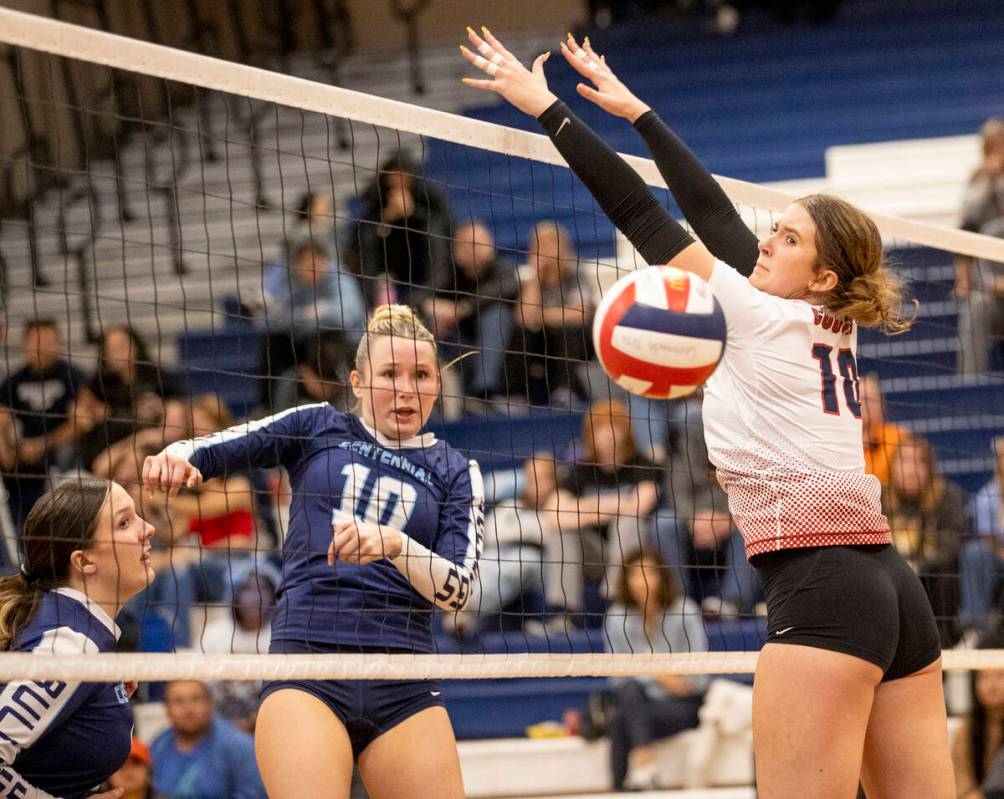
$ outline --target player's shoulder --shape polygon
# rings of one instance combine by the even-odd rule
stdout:
[[[78,601],[55,591],[45,592],[38,609],[32,618],[17,636],[15,650],[61,655],[76,655],[97,653],[112,648],[115,638],[115,631],[109,627],[110,620],[99,619],[96,614]]]
[[[443,439],[436,437],[430,437],[427,441],[427,445],[421,448],[424,457],[428,462],[431,468],[442,478],[444,483],[448,486],[459,480],[469,480],[473,483],[476,479],[480,485],[481,476],[478,463]]]

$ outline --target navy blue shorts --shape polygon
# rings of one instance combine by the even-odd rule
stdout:
[[[941,655],[939,635],[930,602],[917,575],[891,545],[829,546],[788,550],[759,554],[751,559],[761,578],[768,611],[768,642],[810,646],[844,653],[869,661],[883,670],[883,682],[905,677],[933,663]]]
[[[355,760],[378,737],[410,717],[427,708],[444,706],[439,682],[427,680],[406,681],[384,680],[341,680],[319,681],[282,680],[265,683],[261,693],[261,701],[276,691],[290,689],[302,691],[318,698],[327,705],[348,731]],[[308,645],[302,642],[271,641],[270,653],[303,654],[324,654],[349,651],[360,652],[359,647],[350,650],[334,645]]]

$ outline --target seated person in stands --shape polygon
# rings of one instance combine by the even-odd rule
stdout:
[[[405,153],[396,153],[381,165],[377,177],[363,193],[360,218],[349,244],[347,255],[353,267],[363,280],[365,292],[372,306],[397,303],[415,304],[420,297],[412,297],[412,291],[427,289],[437,275],[449,270],[449,244],[451,221],[445,196],[421,177],[418,166]]]
[[[703,652],[708,651],[708,641],[699,608],[675,586],[669,568],[656,552],[643,549],[628,555],[621,568],[614,603],[608,610],[604,625],[607,647],[612,653],[649,654]],[[613,786],[618,791],[625,789],[650,790],[657,788],[657,769],[652,744],[657,740],[695,727],[709,678],[661,675],[650,677],[614,678],[611,682],[614,694],[614,712],[609,724]]]
[[[340,261],[339,234],[334,197],[330,189],[305,192],[299,199],[293,211],[293,230],[287,238],[286,247],[286,263],[292,263],[291,253],[299,244],[306,240],[312,240],[324,245],[329,261],[336,262]]]
[[[60,450],[75,442],[76,433],[68,414],[84,382],[82,373],[62,358],[63,348],[59,327],[53,319],[39,318],[25,323],[22,340],[25,365],[7,377],[0,385],[0,466],[13,523],[19,530],[36,500],[46,491],[46,476],[48,469]],[[5,558],[4,548],[0,546],[0,565]]]
[[[328,336],[312,337],[301,350],[302,354],[296,366],[274,381],[273,394],[276,412],[301,405],[327,402],[339,410],[347,411],[354,402],[346,377],[351,369],[351,352],[342,340]]]
[[[226,797],[230,799],[265,799],[266,795],[255,760],[254,742],[251,736],[234,728],[230,723],[216,715],[213,697],[209,685],[199,681],[182,680],[168,683],[165,689],[164,704],[170,726],[154,740],[150,748],[153,761],[153,781],[157,795],[183,799],[200,799],[204,797]]]
[[[956,296],[959,301],[959,371],[963,374],[984,374],[992,364],[990,357],[993,350],[1004,348],[1004,264],[959,255],[956,259]],[[971,177],[964,200],[960,227],[965,230],[1004,238],[1004,121],[990,118],[981,129],[983,157],[980,165]],[[1003,361],[995,365],[999,368],[1004,367]]]
[[[900,553],[919,575],[931,602],[938,624],[943,647],[949,648],[959,641],[958,619],[959,608],[959,554],[969,534],[966,498],[962,489],[937,474],[935,457],[931,444],[922,438],[915,437],[899,443],[892,458],[890,482],[884,491],[883,508],[888,519],[894,544]]]
[[[505,351],[512,331],[514,302],[519,290],[519,283],[514,264],[498,255],[492,235],[486,226],[479,222],[469,222],[454,230],[453,247],[453,269],[444,270],[433,277],[433,294],[422,301],[421,308],[439,342],[445,360],[449,361],[471,351],[477,351],[480,355],[463,359],[461,367],[465,395],[488,398],[501,394]]]
[[[232,592],[230,577],[235,561],[249,559],[255,547],[256,537],[256,521],[254,499],[251,482],[247,475],[232,473],[226,476],[206,480],[196,489],[184,489],[171,503],[172,523],[183,532],[187,531],[199,539],[192,549],[198,554],[189,568],[194,585],[195,600],[201,602],[229,602]],[[234,423],[227,407],[212,395],[205,395],[192,401],[192,437],[205,436],[231,427]]]
[[[545,564],[561,568],[560,552],[545,557],[545,553],[554,549],[553,542],[558,523],[555,511],[557,484],[557,465],[552,455],[540,451],[523,464],[524,481],[519,495],[513,500],[506,500],[495,506],[485,521],[484,549],[479,564],[479,577],[477,587],[466,609],[447,617],[446,623],[461,635],[475,631],[485,620],[495,616],[521,598],[533,594],[543,597],[555,593],[545,591]]]
[[[874,475],[883,487],[889,484],[891,458],[898,444],[909,436],[904,428],[886,421],[884,401],[881,390],[878,375],[872,373],[863,376],[859,382],[859,392],[865,465],[865,473]]]
[[[669,564],[675,580],[693,600],[699,603],[706,618],[732,618],[753,613],[758,602],[762,600],[758,576],[746,558],[744,541],[729,515],[724,491],[712,487],[700,499],[689,516],[659,513],[654,522],[652,535],[663,558]]]
[[[636,452],[628,409],[618,401],[596,402],[583,417],[582,449],[569,473],[560,482],[556,509],[561,513],[560,534],[557,543],[561,565],[560,584],[566,610],[574,614],[582,609],[584,578],[604,579],[608,582],[604,593],[610,596],[625,553],[637,550],[644,542],[643,534],[648,526],[648,519],[658,505],[663,476],[660,468]]]
[[[291,249],[288,265],[272,265],[264,279],[264,308],[262,314],[266,329],[262,344],[260,372],[263,376],[261,400],[267,409],[275,409],[273,378],[285,372],[297,363],[299,352],[312,338],[328,337],[352,346],[358,341],[365,326],[366,310],[362,293],[357,278],[343,269],[339,262],[331,260],[326,244],[315,239],[302,239]]]
[[[182,396],[182,387],[177,377],[154,361],[146,344],[135,329],[128,325],[114,325],[104,329],[101,339],[97,372],[84,387],[74,409],[74,424],[79,436],[77,443],[79,461],[88,470],[102,451],[140,429],[163,424],[166,401]]]
[[[265,559],[258,557],[236,564],[231,577],[234,587],[230,612],[208,623],[201,634],[193,643],[194,649],[215,654],[268,654],[271,637],[271,622],[281,576],[278,569]],[[259,680],[246,681],[222,681],[213,684],[212,688],[219,714],[240,731],[253,733],[263,683]]]
[[[529,240],[530,263],[522,275],[512,337],[506,362],[508,393],[512,396],[525,396],[531,405],[570,404],[573,399],[587,403],[590,397],[581,371],[592,353],[590,327],[594,305],[593,293],[590,285],[579,272],[578,261],[570,235],[564,227],[552,220],[535,225]]]
[[[995,468],[994,476],[974,497],[971,506],[974,538],[964,544],[960,564],[960,589],[961,595],[960,622],[964,627],[978,631],[985,631],[994,607],[994,599],[999,591],[1004,570],[1004,492],[1004,436],[994,438]]]
[[[958,799],[1002,799],[1004,795],[1004,669],[988,669],[971,671],[971,708],[954,737],[952,753]],[[980,649],[1004,649],[1004,639],[998,631],[985,637],[979,644]]]

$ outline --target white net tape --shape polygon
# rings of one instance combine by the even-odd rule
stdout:
[[[477,655],[346,654],[330,655],[214,655],[210,657],[199,653],[138,653],[60,657],[26,653],[8,653],[0,656],[0,681],[15,679],[99,682],[113,679],[147,681],[190,679],[208,680],[453,679],[535,678],[650,675],[663,673],[685,675],[726,674],[749,674],[755,672],[757,652],[710,652],[670,654],[564,654],[556,653]],[[943,653],[943,668],[953,670],[1004,668],[1004,653],[996,650],[954,650]]]

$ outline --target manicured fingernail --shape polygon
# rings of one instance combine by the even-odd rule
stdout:
[[[483,25],[482,24],[481,29],[484,34],[490,34],[490,33],[489,29],[485,26]]]
[[[590,40],[588,36],[586,36],[584,40],[584,44],[587,46],[591,45],[590,44]]]
[[[467,32],[470,34],[475,34],[475,32],[472,27],[468,25],[466,28]]]

